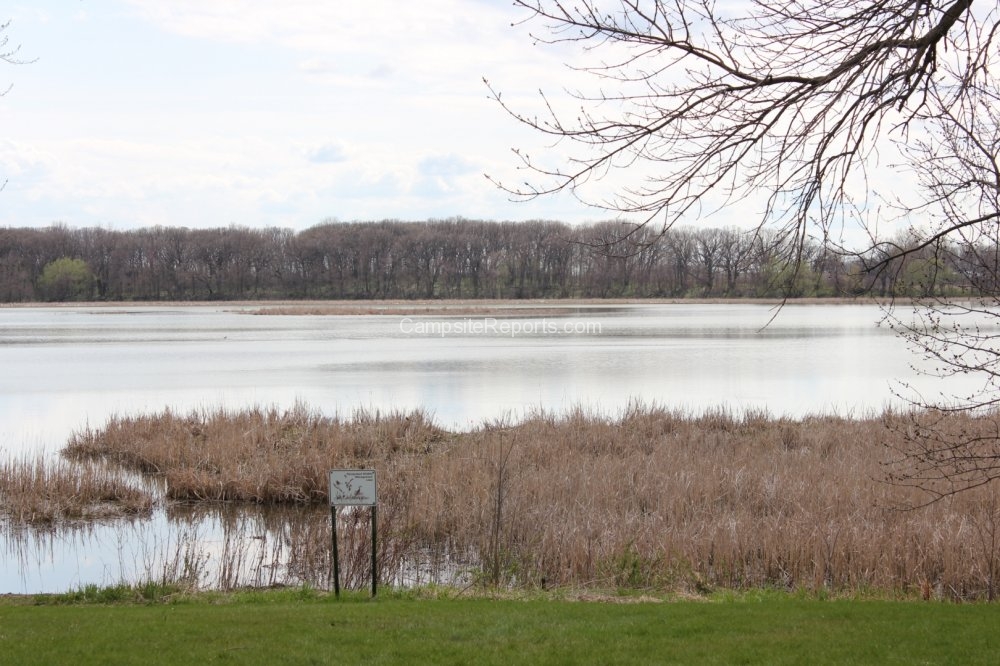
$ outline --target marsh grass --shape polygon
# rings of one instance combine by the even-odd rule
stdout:
[[[919,503],[918,490],[885,484],[887,455],[901,431],[896,413],[851,419],[828,416],[789,420],[754,412],[738,415],[720,409],[697,415],[637,404],[615,419],[578,410],[562,415],[538,413],[516,423],[497,421],[464,433],[443,432],[421,413],[359,413],[347,420],[324,416],[301,406],[285,412],[257,408],[234,412],[212,411],[113,418],[102,429],[81,431],[71,438],[65,453],[76,460],[104,459],[165,479],[166,495],[173,500],[224,500],[296,507],[314,517],[296,524],[278,522],[268,529],[268,539],[288,545],[284,575],[322,586],[329,544],[328,518],[315,506],[326,503],[326,470],[338,467],[375,468],[379,474],[380,579],[399,580],[417,570],[422,583],[463,574],[456,562],[470,563],[464,573],[483,586],[533,588],[575,586],[707,593],[715,589],[778,589],[840,594],[870,591],[934,598],[993,598],[997,581],[1000,505],[992,488],[980,488],[916,511],[902,508]],[[367,574],[367,524],[364,512],[353,512],[340,522],[357,550],[344,555],[361,586]],[[955,416],[968,431],[995,429],[994,417]]]
[[[39,455],[34,459],[9,460],[0,463],[0,511],[16,524],[51,525],[60,521],[146,515],[153,509],[154,499],[151,493],[125,474],[101,464],[73,465],[64,460],[50,461]]]
[[[103,459],[143,473],[161,476],[165,481],[168,499],[188,501],[237,501],[267,504],[311,504],[327,501],[327,472],[334,467],[351,467],[379,461],[385,466],[405,461],[407,457],[424,451],[447,435],[420,412],[387,414],[359,412],[347,420],[323,416],[300,405],[290,410],[251,408],[239,412],[199,411],[180,416],[169,411],[130,418],[112,417],[101,431],[85,430],[73,434],[63,452],[69,459],[84,460]]]

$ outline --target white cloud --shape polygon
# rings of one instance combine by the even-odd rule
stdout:
[[[306,154],[307,158],[310,162],[321,164],[328,164],[342,162],[347,159],[345,148],[341,143],[334,141],[327,141],[308,150]]]
[[[128,0],[128,4],[143,18],[173,33],[206,40],[259,45],[272,45],[314,55],[322,63],[320,56],[335,54],[371,58],[379,55],[414,70],[429,66],[457,69],[515,45],[519,48],[526,46],[510,30],[510,9],[499,3],[472,3],[467,0],[425,0],[421,2],[399,2],[395,0],[367,0],[363,2],[317,2],[313,0],[288,0],[278,3],[267,0],[250,0],[237,3],[230,0],[174,0],[168,3],[157,0]]]
[[[1,139],[0,144],[0,178],[14,178],[28,182],[32,182],[42,179],[51,171],[54,160],[53,156],[42,151],[33,146],[5,139]]]
[[[454,176],[464,174],[475,171],[479,168],[476,164],[462,156],[454,154],[430,156],[421,160],[419,164],[419,168],[422,173],[433,176]]]
[[[561,197],[520,205],[511,204],[482,174],[516,177],[516,161],[509,148],[538,140],[488,99],[484,75],[527,108],[536,103],[541,73],[567,74],[551,52],[532,48],[524,30],[509,28],[514,16],[506,3],[436,0],[417,3],[371,0],[365,2],[185,0],[122,0],[86,6],[86,26],[79,25],[78,7],[44,0],[18,13],[26,29],[17,37],[40,63],[17,70],[18,85],[3,103],[7,141],[0,144],[0,177],[11,181],[0,195],[0,224],[46,225],[57,219],[76,226],[99,224],[122,227],[157,224],[199,227],[235,224],[307,227],[325,218],[358,219],[447,217],[592,219],[602,215]]]

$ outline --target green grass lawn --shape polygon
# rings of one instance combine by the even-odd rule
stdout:
[[[0,600],[0,663],[5,664],[363,664],[427,663],[442,664],[529,664],[876,663],[922,664],[995,663],[1000,659],[1000,605],[904,601],[811,600],[779,595],[750,595],[739,598],[653,603],[609,603],[536,597],[531,599],[431,598],[391,595],[372,601],[359,596],[346,596],[341,601],[305,590],[235,595],[204,595],[161,603],[40,603],[27,597]]]

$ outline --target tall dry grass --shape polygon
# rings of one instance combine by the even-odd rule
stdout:
[[[10,460],[0,463],[0,512],[16,523],[36,525],[55,523],[62,520],[108,518],[148,514],[155,503],[152,494],[119,472],[111,470],[101,465],[72,465],[65,461],[48,461],[40,456],[33,460],[27,459]]]
[[[296,503],[303,504],[327,501],[328,470],[337,467],[356,467],[379,460],[385,465],[403,462],[407,457],[428,451],[431,444],[448,436],[420,412],[388,414],[357,412],[351,420],[327,417],[301,406],[288,410],[253,408],[236,412],[202,410],[179,416],[168,410],[158,414],[111,418],[103,429],[75,432],[62,452],[73,460],[101,458],[143,473],[159,475],[165,480],[167,498],[175,500],[214,501],[241,501],[266,504]]]
[[[884,437],[894,436],[882,418],[857,421],[817,417],[797,422],[717,413],[695,418],[662,410],[635,410],[618,421],[603,421],[578,412],[565,417],[539,416],[517,426],[479,432],[468,453],[445,458],[433,469],[434,484],[422,487],[414,500],[426,508],[437,533],[460,534],[464,540],[479,538],[483,552],[492,553],[497,540],[505,558],[494,571],[525,582],[590,582],[602,585],[741,588],[764,586],[844,590],[908,590],[927,583],[941,596],[991,595],[998,554],[990,539],[999,534],[996,502],[987,490],[913,512],[898,508],[915,502],[914,491],[881,484]],[[509,450],[499,539],[477,526],[496,525],[498,465]],[[472,487],[452,497],[453,480],[461,475]],[[476,516],[473,521],[459,522],[460,515]],[[457,512],[448,501],[464,503]]]
[[[586,585],[684,589],[772,587],[843,591],[894,591],[943,597],[994,597],[997,582],[1000,505],[995,488],[983,487],[915,511],[900,508],[922,501],[916,490],[885,484],[885,460],[903,429],[894,413],[859,419],[816,417],[793,421],[752,413],[740,416],[718,411],[697,416],[664,409],[635,407],[616,419],[578,411],[564,415],[538,414],[518,423],[493,422],[468,433],[444,433],[421,414],[360,414],[349,420],[324,417],[301,406],[287,412],[257,409],[113,418],[105,428],[75,434],[65,452],[73,457],[103,457],[164,478],[169,498],[304,504],[326,502],[326,470],[336,467],[374,467],[379,473],[381,564],[383,578],[398,576],[406,567],[471,558],[480,581],[496,585]],[[329,536],[319,521],[292,538],[309,540],[325,550]],[[990,418],[955,415],[969,431],[997,426]],[[328,563],[317,549],[310,556],[320,568]]]

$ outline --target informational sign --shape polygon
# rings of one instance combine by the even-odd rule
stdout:
[[[330,470],[329,494],[330,506],[376,506],[377,502],[376,493],[376,470],[342,469]]]
[[[337,515],[341,506],[369,506],[371,522],[371,593],[374,599],[377,591],[377,513],[376,474],[375,470],[354,469],[338,469],[329,471],[329,494],[331,519],[333,579],[336,598],[340,598],[340,582],[337,525]]]

